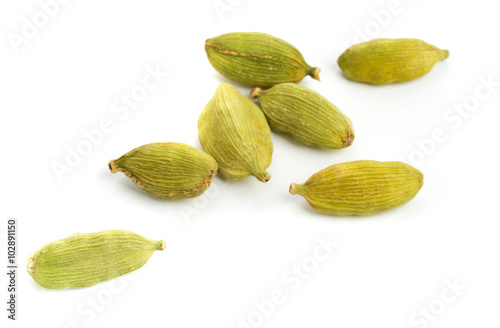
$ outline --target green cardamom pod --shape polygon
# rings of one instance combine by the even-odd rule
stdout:
[[[351,145],[354,139],[354,131],[350,119],[346,116],[333,104],[317,93],[303,86],[292,83],[282,83],[274,86],[266,91],[256,88],[251,91],[252,97],[258,99],[270,126],[279,131],[290,134],[298,141],[306,145],[315,146],[331,149],[338,149],[347,147]]]
[[[213,178],[217,173],[218,166],[215,160],[208,154],[187,144],[171,142],[153,143],[138,147],[118,158],[109,162],[109,167],[112,173],[121,171],[140,187],[152,195],[163,199],[172,200],[196,197],[202,194],[210,185]]]
[[[268,124],[264,115],[258,106],[249,99],[241,94],[232,84],[222,83],[217,89],[214,96],[207,104],[200,116],[198,122],[199,138],[204,150],[214,157],[218,164],[220,172],[229,179],[241,179],[253,175],[262,182],[267,182],[271,175],[264,170],[271,164],[273,148]]]
[[[381,162],[364,160],[344,163],[333,165],[313,175],[303,184],[292,183],[289,190],[291,194],[298,194],[304,197],[313,208],[320,212],[337,215],[369,215],[392,209],[402,205],[414,198],[423,185],[423,174],[418,170],[407,164],[400,162]]]
[[[67,238],[51,242],[34,252],[27,261],[27,270],[30,275],[40,286],[50,289],[56,289],[89,287],[106,280],[112,279],[141,268],[149,259],[155,251],[165,249],[165,241],[156,241],[145,238],[134,232],[119,230],[107,230],[93,233],[78,233]]]
[[[338,59],[338,65],[348,78],[357,81],[379,85],[412,80],[420,77],[428,73],[438,61],[445,59],[449,56],[449,51],[440,49],[423,41],[416,39],[376,39],[369,41],[354,45],[345,51]]]
[[[233,81],[246,86],[267,88],[280,83],[289,82],[299,83],[307,74],[319,81],[320,68],[308,66],[301,53],[292,45],[280,39],[264,33],[250,32],[252,33],[234,32],[215,37],[206,40],[205,45],[207,56],[211,64],[220,74]]]

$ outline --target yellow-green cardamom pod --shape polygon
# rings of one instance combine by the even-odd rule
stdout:
[[[167,142],[147,144],[134,149],[115,160],[109,161],[109,167],[112,173],[121,171],[140,187],[152,195],[163,199],[172,200],[196,197],[202,194],[210,185],[213,178],[217,173],[218,166],[214,158],[205,152],[183,143]]]
[[[440,49],[421,40],[415,39],[376,39],[369,41],[354,45],[345,51],[338,59],[338,65],[348,78],[357,81],[379,85],[412,80],[420,77],[428,73],[438,61],[445,59],[449,56],[449,51]]]
[[[214,96],[207,104],[200,116],[198,122],[199,138],[204,150],[214,157],[218,164],[220,172],[229,179],[241,179],[252,175],[262,182],[266,182],[270,179],[270,175],[266,170],[271,163],[273,148],[268,124],[264,115],[258,106],[249,99],[241,94],[232,84],[222,83],[217,89]]]
[[[67,238],[51,242],[34,252],[27,261],[27,271],[40,286],[50,289],[56,289],[89,287],[106,280],[112,279],[141,268],[150,258],[155,251],[165,249],[165,241],[156,241],[145,238],[136,233],[122,230],[108,230],[92,233],[78,233]]]
[[[215,37],[206,40],[205,45],[207,56],[211,64],[220,74],[233,81],[246,86],[267,88],[280,83],[290,82],[299,83],[307,74],[319,81],[319,68],[308,66],[301,53],[292,45],[280,39],[264,33],[250,32],[252,33],[234,32]]]
[[[423,174],[418,170],[407,164],[400,162],[382,162],[362,160],[333,165],[313,175],[303,184],[292,183],[289,190],[291,194],[298,194],[304,197],[313,208],[320,212],[337,215],[369,215],[392,209],[402,205],[414,198],[423,185]]]
[[[270,126],[279,131],[290,134],[298,141],[307,145],[321,147],[331,149],[338,149],[347,147],[351,145],[354,139],[354,132],[352,124],[349,118],[342,113],[338,108],[326,99],[317,93],[303,86],[292,83],[282,83],[262,92],[261,88],[256,88],[251,91],[252,98],[258,98],[263,112],[264,112]]]

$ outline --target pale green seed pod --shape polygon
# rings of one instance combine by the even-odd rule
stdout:
[[[428,73],[438,61],[445,59],[449,56],[449,51],[440,49],[423,41],[416,39],[376,39],[369,41],[354,45],[345,51],[338,59],[338,65],[348,78],[357,81],[379,85],[412,80],[420,77]]]
[[[30,275],[40,286],[50,289],[57,289],[89,287],[103,281],[109,280],[141,268],[150,258],[155,251],[165,249],[165,241],[156,241],[145,238],[136,233],[122,230],[107,230],[93,233],[78,233],[67,238],[51,242],[34,252],[27,260],[27,270]]]
[[[217,89],[214,96],[207,104],[200,116],[198,122],[199,138],[204,150],[214,157],[218,164],[220,172],[229,179],[241,179],[253,175],[262,182],[266,182],[270,179],[270,175],[266,170],[270,165],[272,158],[273,147],[270,134],[270,129],[263,113],[251,100],[241,94],[232,84],[222,83]]]
[[[304,197],[313,208],[320,212],[337,215],[369,215],[389,210],[405,204],[414,198],[423,185],[423,174],[418,170],[407,164],[400,162],[381,162],[364,160],[333,165],[313,175],[303,184],[292,183],[289,190],[291,194],[298,194]]]
[[[338,149],[347,147],[351,145],[354,139],[354,132],[352,124],[349,118],[342,113],[338,108],[326,99],[317,93],[303,86],[292,83],[285,83],[274,86],[264,92],[259,88],[252,89],[251,96],[258,99],[270,126],[274,129],[291,135],[298,141],[307,145],[331,149]]]
[[[197,197],[203,193],[210,185],[213,178],[217,173],[217,164],[214,158],[205,152],[183,143],[167,142],[163,143],[152,143],[138,147],[118,158],[109,162],[109,167],[112,173],[122,172],[140,187],[149,193],[157,197],[168,200],[172,200]]]
[[[264,33],[250,32],[251,33],[234,32],[225,34],[206,40],[205,45],[207,56],[211,64],[220,74],[233,81],[246,86],[267,88],[280,83],[290,82],[299,83],[307,74],[319,81],[320,68],[308,66],[301,53],[292,45],[280,39]]]

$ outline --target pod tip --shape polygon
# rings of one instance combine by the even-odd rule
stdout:
[[[27,260],[26,265],[28,274],[32,277],[34,277],[34,265],[33,257],[31,257]]]
[[[257,87],[251,90],[250,94],[253,99],[257,98],[260,94],[261,90],[262,92],[261,88]]]
[[[444,50],[443,53],[443,59],[444,59],[448,58],[450,53],[449,50]]]
[[[344,148],[351,146],[355,138],[354,133],[351,132],[344,138],[343,143]]]
[[[112,174],[113,172],[113,174],[119,171],[116,169],[114,160],[111,160],[108,164],[108,166]]]
[[[319,75],[319,74],[321,70],[319,67],[315,67],[310,70],[309,74],[312,78],[317,80],[320,81],[321,81]]]

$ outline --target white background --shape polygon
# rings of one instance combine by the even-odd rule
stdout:
[[[1,170],[2,181],[0,210],[2,238],[1,257],[5,257],[5,221],[11,216],[19,219],[19,268],[18,320],[10,327],[237,327],[240,317],[254,327],[426,327],[491,327],[499,325],[500,294],[498,188],[498,134],[500,94],[498,83],[487,93],[480,80],[500,81],[498,33],[500,22],[491,1],[458,2],[454,1],[409,0],[343,1],[266,1],[262,0],[180,1],[70,1],[59,8],[43,27],[15,48],[10,41],[14,34],[22,38],[23,26],[42,10],[38,1],[3,1],[0,6],[1,42],[0,46]],[[321,150],[300,145],[288,136],[272,133],[274,149],[270,183],[264,184],[253,178],[230,182],[218,175],[212,187],[200,198],[172,202],[156,199],[135,186],[122,174],[111,175],[107,162],[142,144],[165,141],[183,142],[201,148],[197,134],[197,118],[221,82],[228,82],[209,65],[203,46],[206,38],[233,31],[263,31],[296,45],[310,65],[322,67],[321,83],[307,77],[301,82],[336,104],[353,122],[357,137],[351,147],[343,150]],[[46,290],[38,286],[23,269],[29,254],[47,243],[80,232],[92,232],[106,229],[128,229],[153,239],[166,239],[167,250],[155,253],[145,266],[125,279],[85,289]],[[362,159],[406,161],[424,172],[425,185],[413,201],[395,210],[368,217],[333,217],[313,211],[302,197],[287,194],[290,182],[303,183],[309,176],[331,164]],[[352,82],[344,78],[335,62],[347,44],[353,44],[359,31],[368,31],[370,37],[413,37],[451,51],[448,59],[438,63],[427,76],[411,82],[380,87]],[[104,118],[114,126],[60,182],[53,169],[54,162],[65,165],[68,152],[86,139],[84,132],[96,129]],[[112,110],[112,104],[141,84],[149,66],[169,74],[127,115]],[[320,238],[337,242],[339,247],[315,268],[311,260]],[[308,278],[299,279],[300,287],[286,280],[293,265],[310,265]],[[283,292],[282,303],[259,313],[255,302],[267,301],[275,289]],[[5,300],[7,283],[2,273],[0,299]],[[431,308],[429,320],[418,315],[419,308]],[[466,288],[453,294],[448,285],[456,282]],[[461,115],[452,111],[465,103],[470,108]],[[428,142],[434,134],[441,134],[440,143]],[[377,21],[373,13],[387,12],[394,10]],[[1,323],[8,321],[2,300]],[[220,13],[214,4],[230,6]],[[487,95],[477,101],[476,90]],[[247,96],[251,89],[238,87]],[[425,155],[417,144],[425,144]]]

